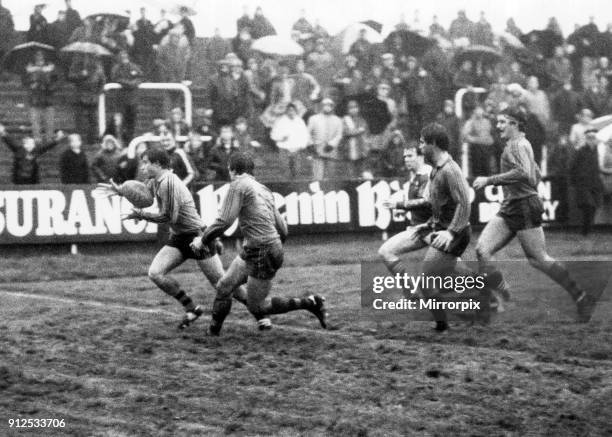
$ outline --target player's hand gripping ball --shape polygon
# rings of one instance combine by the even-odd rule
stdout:
[[[120,185],[117,184],[111,179],[110,183],[100,183],[98,184],[94,194],[100,197],[108,197],[112,195],[117,194],[124,197],[137,208],[146,208],[152,205],[154,201],[152,194],[144,183],[134,180],[129,180]]]

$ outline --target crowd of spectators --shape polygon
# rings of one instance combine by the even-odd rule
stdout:
[[[197,111],[192,126],[178,107],[152,125],[151,132],[171,155],[174,170],[186,182],[229,179],[226,162],[236,150],[248,150],[257,155],[275,153],[286,163],[287,179],[395,177],[403,175],[402,149],[417,140],[422,125],[435,120],[446,127],[451,137],[450,153],[460,163],[467,151],[471,176],[488,175],[496,171],[503,145],[495,129],[495,115],[509,105],[523,109],[526,117],[526,134],[546,173],[575,182],[581,167],[594,162],[578,153],[588,142],[592,119],[612,113],[612,24],[602,33],[592,21],[565,37],[553,17],[544,30],[524,34],[510,18],[503,32],[495,32],[483,12],[475,23],[461,10],[447,30],[435,16],[427,29],[416,12],[410,23],[403,17],[383,44],[369,42],[367,29],[362,30],[340,59],[331,37],[317,22],[311,24],[304,14],[294,23],[290,37],[304,48],[302,57],[263,56],[251,48],[253,41],[277,32],[260,7],[252,17],[246,9],[236,23],[236,37],[227,41],[217,32],[207,40],[204,56],[216,68],[205,83],[205,106]],[[61,157],[62,182],[75,182],[138,177],[138,154],[125,148],[135,134],[139,84],[146,81],[179,82],[187,79],[187,66],[194,50],[195,30],[186,10],[178,23],[171,23],[164,10],[154,25],[143,8],[133,23],[102,17],[81,19],[68,0],[57,21],[48,25],[38,5],[31,17],[28,39],[62,46],[74,41],[97,42],[117,57],[111,67],[95,56],[74,57],[65,76],[76,86],[79,135],[68,136],[69,146]],[[60,72],[39,54],[26,68],[24,83],[30,90],[33,137],[45,145],[36,151],[19,152],[35,157],[53,144],[53,109],[50,103]],[[96,114],[97,96],[107,80],[121,84],[117,112],[112,117],[90,168],[81,146],[98,142]],[[610,194],[611,144],[595,146],[601,194]],[[0,33],[13,28],[9,12],[0,7],[0,21],[11,24],[0,28]],[[426,45],[421,51],[406,43],[406,37]],[[459,89],[467,90],[457,109],[454,97]],[[463,56],[474,46],[480,47],[473,56]],[[13,150],[18,146],[3,136]]]

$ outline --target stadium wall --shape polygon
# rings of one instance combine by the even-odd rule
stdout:
[[[121,220],[121,215],[130,211],[131,205],[127,200],[116,196],[109,198],[93,198],[93,185],[39,185],[35,186],[0,186],[0,245],[19,244],[80,243],[155,240],[158,232],[157,224]],[[287,220],[291,234],[390,231],[398,231],[406,226],[406,214],[400,211],[390,211],[381,206],[382,201],[390,197],[400,200],[407,187],[397,180],[354,181],[291,182],[268,183],[275,196],[277,205]],[[539,192],[545,207],[543,218],[548,225],[557,226],[577,223],[560,180],[546,179],[539,184]],[[206,224],[212,223],[229,187],[228,183],[198,185],[192,189],[200,214]],[[472,204],[472,225],[484,224],[496,212],[503,198],[501,187],[489,187],[483,191],[471,192]],[[226,232],[227,236],[238,235],[237,222]],[[599,223],[611,223],[610,217],[599,218]]]

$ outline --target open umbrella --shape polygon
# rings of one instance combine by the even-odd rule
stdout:
[[[543,30],[534,30],[524,35],[520,38],[521,42],[528,48],[532,48],[538,51],[546,58],[552,57],[556,46],[563,45],[563,37],[560,35],[549,29]]]
[[[342,115],[346,114],[347,103],[351,100],[355,100],[359,105],[361,114],[368,126],[370,133],[377,135],[383,132],[388,125],[392,121],[392,117],[389,112],[387,104],[379,99],[375,96],[369,93],[362,93],[357,95],[346,97],[339,103],[337,110],[338,114]]]
[[[39,51],[43,52],[46,60],[54,60],[56,56],[56,49],[49,45],[36,42],[27,42],[13,47],[3,60],[2,64],[4,69],[17,74],[21,74],[24,72],[26,65],[32,61],[35,53]]]
[[[89,54],[99,56],[112,56],[111,52],[102,46],[98,44],[89,42],[77,41],[66,46],[61,49],[61,53],[74,53]]]
[[[341,31],[339,35],[342,42],[342,53],[348,53],[351,46],[358,38],[362,30],[365,30],[365,39],[371,43],[382,43],[383,39],[382,35],[369,25],[362,23],[353,23]]]
[[[523,48],[525,47],[521,40],[514,35],[508,32],[498,32],[500,33],[496,33],[496,34],[503,43],[513,48]]]
[[[251,46],[251,49],[268,55],[289,56],[301,56],[304,52],[304,48],[290,38],[274,35],[269,35],[255,40]]]
[[[472,45],[465,48],[461,49],[455,54],[454,61],[457,66],[461,64],[468,59],[474,63],[481,62],[484,64],[493,64],[498,63],[501,59],[501,53],[496,49],[492,47],[481,45]]]
[[[409,56],[421,57],[426,51],[436,43],[435,40],[426,38],[414,32],[406,30],[397,30],[392,32],[385,38],[384,43],[388,51],[395,52],[395,48],[398,41],[400,42],[401,52],[406,55]]]

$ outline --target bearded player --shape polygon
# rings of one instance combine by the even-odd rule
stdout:
[[[214,286],[224,274],[221,261],[217,253],[222,249],[221,241],[211,241],[209,250],[204,254],[197,254],[189,247],[194,238],[201,234],[203,225],[190,192],[184,183],[169,168],[170,163],[168,154],[164,150],[153,148],[144,152],[141,158],[142,171],[147,179],[147,186],[156,199],[159,209],[158,213],[147,212],[136,208],[123,219],[144,220],[158,224],[167,223],[171,229],[168,241],[156,255],[149,268],[148,276],[161,290],[181,303],[186,312],[178,328],[185,329],[203,314],[202,306],[196,306],[190,296],[183,290],[175,279],[169,276],[170,272],[188,259],[194,259],[210,283]],[[231,291],[229,295],[246,304],[246,293],[243,287]]]
[[[475,189],[481,189],[491,185],[501,185],[503,190],[504,199],[499,211],[486,225],[481,234],[477,244],[477,253],[480,271],[484,273],[495,271],[490,263],[494,254],[504,247],[516,236],[520,243],[527,259],[532,266],[544,273],[564,288],[570,295],[577,305],[578,320],[585,323],[589,321],[595,306],[596,300],[580,288],[570,276],[566,268],[547,253],[542,223],[543,205],[538,195],[537,186],[540,176],[538,167],[535,162],[531,144],[525,137],[525,116],[520,110],[509,108],[500,113],[497,117],[496,127],[502,139],[507,142],[501,157],[501,173],[487,177],[477,177],[472,184]],[[502,280],[500,288],[505,288]]]
[[[283,262],[283,250],[282,243],[287,235],[287,226],[276,208],[273,194],[268,188],[256,181],[252,175],[255,163],[249,154],[238,152],[229,157],[229,170],[232,181],[218,217],[213,224],[206,228],[202,237],[196,238],[192,244],[193,250],[197,253],[207,250],[211,243],[238,219],[244,242],[243,249],[217,284],[217,294],[213,307],[212,320],[209,330],[211,335],[219,335],[224,321],[231,308],[232,290],[242,284],[246,283],[248,310],[257,318],[260,331],[271,328],[269,316],[299,310],[309,311],[317,317],[322,327],[326,328],[327,314],[322,296],[316,295],[301,298],[269,297],[273,279]]]

